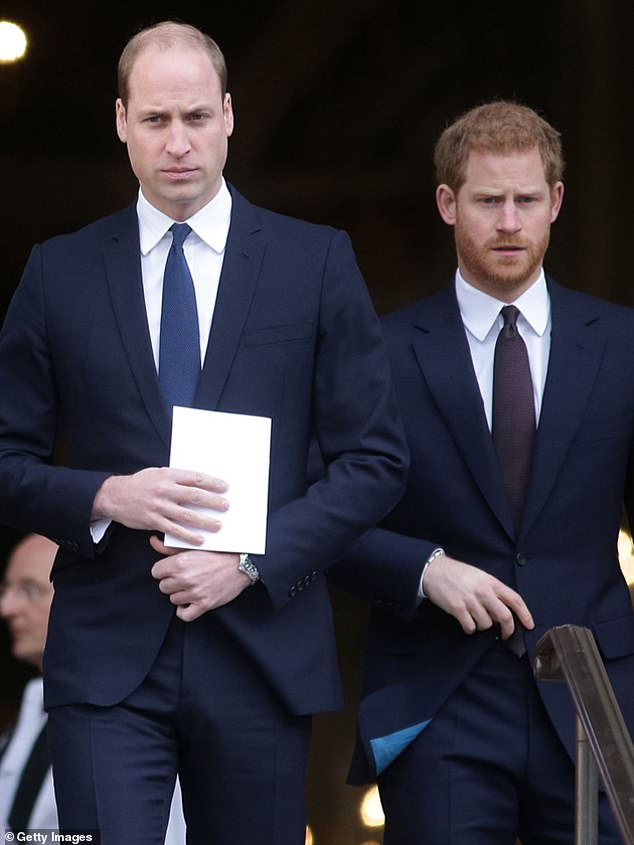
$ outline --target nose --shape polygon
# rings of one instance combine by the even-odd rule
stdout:
[[[498,231],[508,233],[513,233],[521,230],[521,224],[517,207],[515,203],[512,199],[507,199],[501,207],[497,227]]]
[[[187,130],[181,121],[173,121],[169,128],[169,133],[166,145],[167,152],[176,157],[180,158],[189,152],[191,146],[189,140]]]

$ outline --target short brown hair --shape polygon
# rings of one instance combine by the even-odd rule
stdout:
[[[132,37],[123,49],[118,64],[118,93],[125,108],[127,108],[129,93],[129,78],[136,59],[145,48],[151,45],[161,50],[166,50],[176,45],[183,45],[206,52],[220,80],[222,97],[227,92],[227,69],[224,56],[217,43],[209,36],[191,25],[174,21],[163,21],[142,30]]]
[[[526,151],[538,147],[544,167],[545,178],[550,188],[563,177],[564,164],[560,133],[529,107],[510,101],[494,101],[469,110],[443,131],[435,147],[434,160],[438,184],[446,184],[453,190],[457,192],[465,181],[467,163],[470,152],[475,149],[503,154]]]

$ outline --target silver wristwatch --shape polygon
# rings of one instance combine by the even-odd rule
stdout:
[[[254,562],[251,559],[248,554],[240,554],[239,559],[238,570],[246,574],[251,579],[251,586],[255,585],[260,579],[260,574],[258,569]]]

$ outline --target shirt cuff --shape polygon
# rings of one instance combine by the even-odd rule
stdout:
[[[90,531],[93,541],[96,545],[99,544],[105,535],[107,530],[111,524],[111,520],[107,518],[101,518],[90,522]]]
[[[445,550],[438,546],[429,556],[423,568],[419,582],[418,593],[418,604],[427,597],[423,587],[423,583],[426,572],[431,562],[441,555],[445,554]]]

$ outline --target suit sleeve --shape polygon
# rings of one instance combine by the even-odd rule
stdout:
[[[95,554],[89,528],[92,505],[97,490],[108,474],[53,465],[60,409],[47,336],[45,290],[40,247],[34,247],[7,314],[0,338],[0,507],[4,522],[25,531],[35,531],[53,539],[63,547],[90,556]]]
[[[405,535],[380,527],[369,531],[357,541],[347,555],[328,570],[329,583],[336,588],[367,599],[378,609],[382,609],[408,620],[412,619],[419,605],[418,592],[421,575],[426,562],[438,545],[422,539]]]
[[[359,536],[378,522],[395,505],[403,490],[409,457],[393,393],[388,361],[381,328],[356,262],[349,239],[343,232],[333,234],[324,266],[319,322],[319,334],[313,378],[314,435],[325,467],[322,477],[310,486],[305,495],[289,502],[270,516],[266,555],[261,560],[263,578],[274,605],[280,607],[350,548]]]

